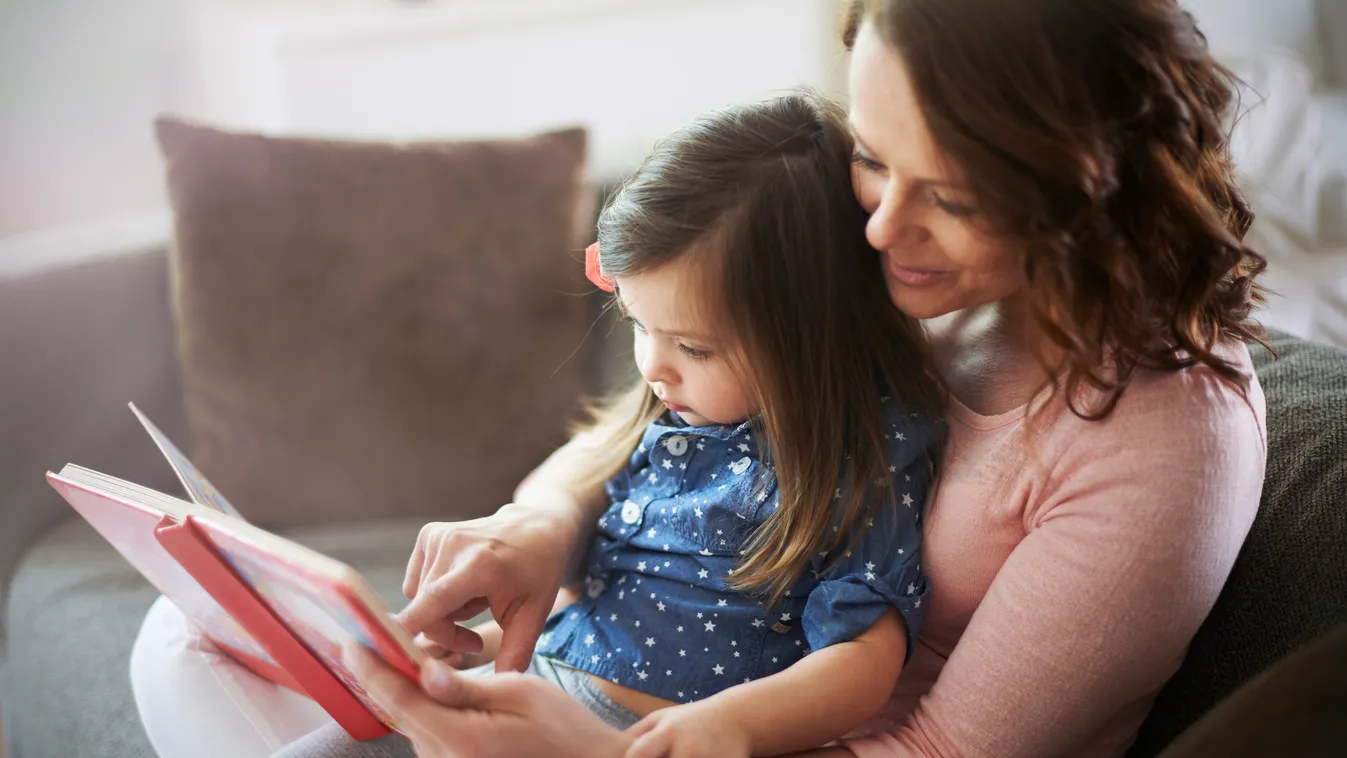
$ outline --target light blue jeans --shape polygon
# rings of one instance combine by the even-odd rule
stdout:
[[[273,758],[414,758],[415,754],[410,742],[400,735],[389,735],[378,739],[361,742],[355,741],[335,723],[316,730],[274,754]],[[639,716],[615,702],[600,690],[587,674],[564,664],[535,655],[526,673],[543,678],[559,686],[608,725],[620,730],[624,730],[639,721]],[[486,676],[494,673],[494,663],[463,671],[467,676]]]

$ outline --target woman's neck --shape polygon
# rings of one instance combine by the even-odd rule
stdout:
[[[924,322],[931,339],[935,364],[948,391],[969,409],[981,415],[1000,415],[1026,404],[1045,386],[1048,376],[1039,362],[1038,351],[1045,340],[1029,316],[1027,304],[1022,295],[1015,295],[1000,301],[955,312]]]

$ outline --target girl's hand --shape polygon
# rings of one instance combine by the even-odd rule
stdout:
[[[430,631],[424,632],[413,641],[430,657],[437,659],[457,669],[469,669],[479,667],[494,661],[499,650],[503,633],[501,627],[492,619],[466,630],[460,627],[455,637],[461,640],[467,631],[476,635],[481,640],[481,650],[474,651],[463,649],[455,651],[435,641],[435,634]]]
[[[552,756],[556,758],[621,758],[632,738],[608,726],[556,686],[538,677],[512,673],[485,677],[464,677],[438,661],[428,661],[422,668],[420,686],[399,673],[357,644],[343,650],[345,662],[370,697],[392,716],[411,741],[419,758],[511,758],[515,756]]]
[[[636,739],[626,753],[625,758],[748,758],[753,754],[750,736],[733,712],[716,706],[712,699],[655,711],[627,730],[627,735]]]
[[[486,647],[479,635],[458,624],[489,608],[502,630],[495,659],[497,671],[525,671],[563,580],[574,559],[580,527],[581,512],[573,502],[550,505],[507,504],[492,516],[463,522],[427,524],[421,531],[407,570],[403,591],[412,600],[398,618],[413,636],[422,633],[446,651],[480,655]]]

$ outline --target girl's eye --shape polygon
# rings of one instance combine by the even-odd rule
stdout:
[[[858,151],[854,151],[851,157],[852,163],[867,171],[876,172],[880,171],[883,167],[881,164]]]
[[[710,357],[711,353],[709,351],[699,350],[680,343],[677,348],[686,356],[690,359],[696,361],[704,360]]]
[[[931,200],[933,204],[941,210],[950,215],[959,218],[965,218],[970,217],[976,214],[976,208],[966,205],[951,202],[944,199],[939,195],[935,193],[931,193]]]

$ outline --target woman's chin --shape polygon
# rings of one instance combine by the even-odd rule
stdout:
[[[887,289],[895,306],[907,316],[921,320],[933,319],[947,314],[957,309],[949,306],[949,298],[944,295],[943,288],[929,287],[910,287],[891,278],[886,278]]]

